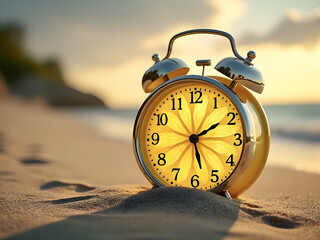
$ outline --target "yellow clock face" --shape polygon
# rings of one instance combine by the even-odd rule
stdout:
[[[227,180],[237,167],[243,151],[244,139],[243,121],[240,112],[234,102],[226,93],[216,86],[206,82],[193,80],[195,81],[179,81],[159,91],[149,99],[148,104],[140,117],[137,151],[139,155],[139,163],[152,181],[165,186],[181,186],[207,190],[217,187]]]

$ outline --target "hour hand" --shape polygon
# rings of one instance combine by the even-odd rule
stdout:
[[[197,135],[198,137],[204,135],[209,131],[214,129],[220,124],[218,123],[211,125],[208,129],[203,131],[199,134]]]

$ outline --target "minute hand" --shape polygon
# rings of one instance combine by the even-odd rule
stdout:
[[[214,129],[220,124],[218,123],[211,125],[208,129],[203,131],[199,134],[197,135],[198,137],[204,135],[209,131]]]
[[[199,151],[198,151],[196,143],[194,143],[195,149],[196,158],[199,165],[199,168],[202,169],[201,163],[201,159]]]

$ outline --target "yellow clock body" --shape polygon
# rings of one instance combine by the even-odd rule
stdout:
[[[144,74],[142,80],[143,90],[147,93],[151,93],[140,108],[134,126],[133,139],[135,155],[141,170],[154,186],[181,186],[211,191],[217,193],[223,193],[228,197],[236,197],[248,189],[257,179],[263,170],[268,156],[270,140],[270,134],[268,121],[262,107],[248,89],[261,94],[264,89],[264,82],[261,72],[253,66],[252,61],[256,56],[255,51],[249,51],[244,59],[237,51],[234,39],[229,33],[212,29],[195,29],[176,34],[170,39],[166,56],[161,61],[157,53],[152,56],[154,63]],[[194,34],[208,34],[222,36],[229,40],[234,56],[225,58],[219,61],[213,69],[226,77],[216,76],[204,77],[205,66],[211,66],[211,59],[196,60],[196,66],[203,66],[202,75],[187,75],[189,68],[183,61],[177,58],[170,58],[174,41],[179,38]]]
[[[250,114],[246,106],[239,97],[223,84],[212,78],[188,75],[188,76],[179,77],[165,83],[158,88],[146,99],[137,116],[134,132],[134,147],[139,166],[153,185],[158,186],[181,186],[213,191],[218,193],[225,190],[239,179],[249,165],[255,147],[255,132],[250,119]]]

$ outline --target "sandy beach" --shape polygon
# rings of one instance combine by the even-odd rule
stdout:
[[[133,154],[132,145],[127,142],[98,137],[85,125],[61,109],[51,108],[39,101],[27,102],[11,98],[0,99],[0,237],[4,239],[320,239],[320,175],[281,168],[267,167],[253,187],[237,199],[230,200],[212,193],[198,190],[182,188],[164,188],[152,189],[140,171]]]

